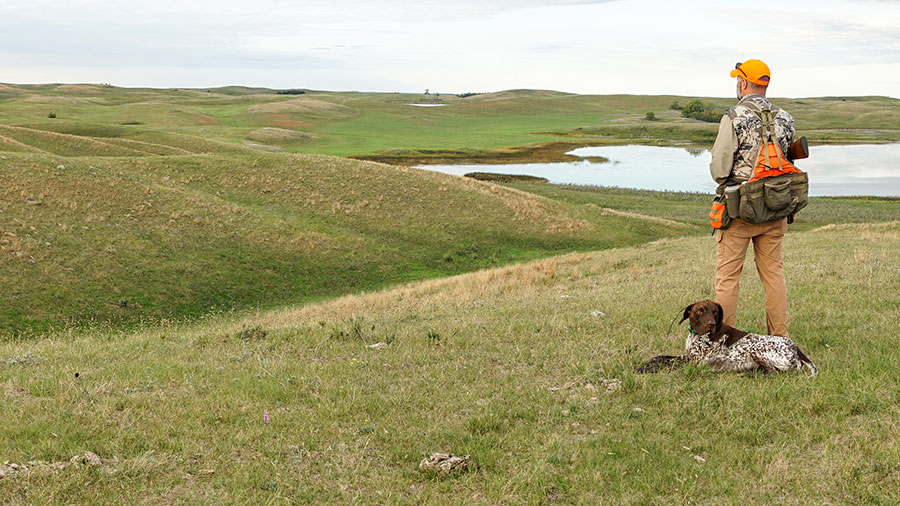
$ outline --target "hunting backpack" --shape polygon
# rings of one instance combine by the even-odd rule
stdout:
[[[793,222],[793,216],[808,204],[808,175],[800,170],[784,155],[775,135],[774,119],[779,109],[773,105],[761,109],[751,102],[744,104],[762,120],[758,132],[761,141],[753,174],[749,180],[740,184],[736,191],[728,191],[734,188],[733,181],[719,186],[710,216],[710,222],[713,228],[727,228],[731,218],[738,218],[753,225],[788,217],[789,222]]]

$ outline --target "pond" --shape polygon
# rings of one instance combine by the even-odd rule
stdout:
[[[709,175],[710,150],[701,148],[682,148],[630,145],[579,148],[568,153],[580,157],[605,157],[609,162],[598,163],[588,160],[571,162],[497,165],[423,165],[422,168],[460,176],[470,172],[485,172],[529,175],[547,178],[551,183],[608,186],[666,191],[714,193],[716,185]],[[796,162],[799,168],[809,173],[811,196],[900,196],[900,144],[869,145],[810,146],[810,158]]]

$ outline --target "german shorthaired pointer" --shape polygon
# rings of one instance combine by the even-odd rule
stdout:
[[[748,333],[733,328],[722,323],[722,306],[710,300],[703,300],[685,307],[681,322],[690,320],[690,335],[686,338],[685,353],[678,356],[658,356],[637,368],[637,372],[655,372],[664,367],[673,367],[689,362],[700,364],[706,364],[719,371],[746,371],[758,369],[768,372],[799,370],[806,366],[810,372],[810,378],[815,376],[819,373],[812,361],[789,338]]]

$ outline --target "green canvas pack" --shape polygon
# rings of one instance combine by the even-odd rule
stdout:
[[[793,216],[808,204],[808,174],[799,170],[784,158],[774,133],[774,117],[778,110],[774,105],[771,109],[760,109],[748,103],[750,109],[760,118],[759,136],[761,140],[759,160],[755,177],[750,181],[741,183],[738,192],[739,198],[726,198],[726,209],[729,216],[753,224],[763,223],[789,217],[789,222],[793,222]],[[768,159],[776,153],[777,167],[769,163]],[[781,172],[782,165],[788,166],[796,172]],[[725,193],[723,184],[722,191],[716,193],[721,195]],[[769,151],[772,155],[762,151]]]

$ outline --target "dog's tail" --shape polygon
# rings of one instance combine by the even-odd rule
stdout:
[[[807,367],[810,371],[809,377],[812,378],[817,376],[818,370],[814,363],[798,348],[797,349],[798,357],[803,365]]]

